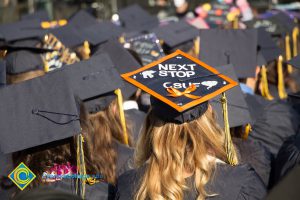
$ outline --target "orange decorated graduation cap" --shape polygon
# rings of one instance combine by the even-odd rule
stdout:
[[[231,79],[221,74],[215,69],[195,58],[179,50],[137,70],[129,73],[123,74],[122,77],[129,82],[143,90],[159,100],[163,102],[179,112],[182,112],[206,101],[237,85],[237,83]]]
[[[222,94],[223,109],[225,109],[224,116],[226,139],[226,145],[229,163],[233,165],[237,164],[236,154],[232,145],[229,129],[227,111],[226,97],[224,92],[232,88],[238,84],[235,81],[217,71],[217,70],[201,61],[179,50],[178,50],[173,53],[132,72],[120,75],[126,80],[151,95],[151,100],[152,112],[160,119],[166,122],[180,124],[192,121],[198,118],[208,110],[208,101],[220,94]]]

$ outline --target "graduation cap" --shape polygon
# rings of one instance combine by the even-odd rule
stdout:
[[[30,14],[26,14],[21,16],[21,20],[28,20],[37,19],[43,21],[50,21],[50,18],[47,11],[45,10],[39,10],[35,12]]]
[[[8,53],[5,58],[6,62],[6,69],[7,73],[12,75],[14,74],[18,74],[35,70],[44,70],[44,63],[42,59],[41,54],[26,50],[20,50],[16,51],[13,51]]]
[[[0,25],[0,34],[3,36],[4,40],[9,42],[13,41],[26,39],[33,38],[42,38],[45,34],[46,32],[47,31],[41,28],[40,20],[36,19],[32,19],[34,20],[25,20],[13,23],[6,24]]]
[[[4,60],[0,60],[0,86],[2,86],[6,84],[6,62]]]
[[[83,44],[84,42],[84,40],[77,29],[73,26],[69,24],[64,26],[52,29],[48,32],[51,33],[58,38],[57,39],[61,41],[66,47],[70,48],[74,48]]]
[[[6,120],[1,120],[0,125],[2,130],[0,134],[1,139],[0,144],[0,152],[5,153],[10,153],[26,149],[70,137],[80,133],[79,115],[76,102],[70,86],[62,74],[47,75],[18,84],[10,85],[1,89],[0,92],[2,99],[0,106],[0,114],[6,118]]]
[[[300,69],[300,55],[297,56],[286,62],[296,68]]]
[[[151,102],[153,115],[166,122],[180,124],[192,121],[200,117],[208,108],[208,101],[220,94],[222,94],[222,103],[224,110],[228,110],[226,108],[226,97],[224,92],[232,88],[238,84],[228,77],[220,73],[215,69],[201,61],[179,50],[137,70],[120,75],[126,80],[151,95]],[[225,143],[227,144],[225,148],[228,156],[229,164],[236,165],[238,161],[236,155],[231,139],[228,123],[228,117],[224,111],[224,124],[227,124],[225,129],[226,139]]]
[[[120,20],[127,32],[137,31],[141,32],[142,31],[147,31],[152,29],[158,26],[159,24],[157,17],[151,15],[137,4],[136,4],[129,6],[120,10],[119,13]]]
[[[207,30],[200,30],[200,60],[201,60],[213,66],[220,66],[228,64],[233,64],[238,78],[255,77],[256,62],[257,42],[257,32],[255,29],[237,30],[230,30],[212,29]]]
[[[126,41],[123,45],[125,48],[134,50],[140,57],[142,61],[143,65],[146,65],[156,60],[157,60],[165,55],[157,37],[154,33],[149,33],[151,34],[140,35],[126,40]]]
[[[284,35],[292,33],[294,28],[296,25],[296,23],[290,17],[290,16],[283,12],[278,12],[278,13],[271,17],[270,19],[274,21],[280,26],[283,27],[279,30],[282,30],[278,33],[282,36],[286,36]]]
[[[134,58],[126,49],[122,47],[122,45],[117,42],[113,40],[109,40],[98,47],[98,49],[95,53],[94,55],[105,53],[107,53],[110,57],[115,67],[119,73],[120,74],[135,70],[141,67],[140,66],[140,65]],[[124,98],[127,99],[137,90],[137,88],[126,82],[124,82],[124,86],[122,88],[121,87]]]
[[[171,48],[175,48],[180,45],[187,42],[191,41],[199,35],[199,30],[198,30],[187,22],[183,20],[177,22],[171,23],[167,25],[158,27],[154,29],[153,30],[153,31],[157,36],[159,39],[163,40],[166,45]]]
[[[294,26],[295,28],[295,24],[294,22],[289,16],[282,12],[280,12],[273,15],[269,16],[265,18],[260,18],[249,21],[246,21],[245,23],[248,28],[263,28],[268,32],[274,37],[283,37],[287,34],[292,33]]]
[[[86,11],[84,10],[80,10],[70,17],[68,21],[68,25],[69,24],[76,28],[74,29],[79,29],[91,26],[97,24],[98,22],[96,18]]]
[[[129,73],[123,74],[122,77],[129,82],[155,97],[158,101],[163,103],[163,108],[174,111],[168,115],[158,116],[161,117],[166,117],[168,121],[170,120],[173,122],[181,123],[185,122],[185,119],[182,120],[181,115],[187,110],[205,102],[227,90],[237,85],[237,83],[231,79],[221,74],[215,69],[179,50],[137,70]],[[156,105],[153,105],[155,110]],[[172,113],[177,114],[172,116]],[[161,113],[162,111],[156,110]],[[178,119],[175,117],[181,117]]]
[[[266,30],[262,28],[259,28],[257,29],[258,33],[257,42],[258,46],[258,50],[261,54],[261,55],[265,60],[268,63],[272,61],[277,60],[280,55],[282,55],[282,50],[280,49],[272,38],[270,34]],[[259,66],[261,66],[260,64]]]
[[[227,99],[228,101],[228,108],[229,122],[230,128],[242,126],[252,122],[252,121],[247,103],[244,97],[244,95],[240,87],[235,87],[230,90],[226,92]],[[238,78],[237,77],[234,69],[232,65],[227,65],[223,66],[215,67],[220,73],[224,75],[229,77],[235,81],[238,82]],[[211,100],[210,103],[212,105],[218,116],[218,121],[220,125],[223,125],[222,114],[222,105],[220,101],[220,95],[218,95],[218,96]]]
[[[99,23],[88,26],[85,27],[78,30],[82,38],[87,41],[94,46],[95,46],[108,40],[111,38],[117,38],[121,36],[123,32],[123,30],[121,27],[117,26],[112,23],[108,21],[103,21],[105,22],[99,22]]]
[[[64,73],[66,78],[68,79],[75,94],[77,96],[83,101],[86,108],[88,112],[93,113],[99,112],[108,106],[116,97],[114,90],[123,87],[123,83],[110,58],[107,54],[100,54],[92,57],[90,59],[66,66],[62,69],[51,72],[52,73]]]
[[[72,64],[79,61],[79,59],[76,54],[75,52],[65,46],[57,37],[50,33],[50,34],[45,35],[43,45],[44,48],[48,49],[52,49],[54,51],[46,53],[42,56],[45,63],[45,71],[47,72],[55,70],[61,68],[62,66]]]

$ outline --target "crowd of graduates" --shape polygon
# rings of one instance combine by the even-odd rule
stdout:
[[[253,12],[246,1],[218,1],[200,5],[191,15],[180,11],[188,5],[186,1],[174,1],[179,13],[173,18],[159,19],[136,4],[121,9],[109,20],[99,20],[85,10],[80,10],[67,19],[51,21],[45,10],[22,16],[19,21],[0,25],[0,199],[118,199],[122,200],[133,199],[213,199],[239,200],[258,199],[299,199],[300,154],[300,62],[299,9],[296,4],[280,6],[262,13]],[[15,171],[21,165],[27,166],[31,173]]]

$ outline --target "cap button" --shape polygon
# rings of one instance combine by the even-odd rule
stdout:
[[[39,110],[37,109],[33,109],[32,112],[32,114],[38,114],[39,112]]]

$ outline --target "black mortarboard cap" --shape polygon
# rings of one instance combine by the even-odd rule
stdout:
[[[16,51],[13,51],[8,53],[5,58],[6,62],[6,70],[8,74],[17,74],[31,71],[36,70],[43,70],[44,68],[44,63],[40,54],[36,53],[26,50],[20,50]]]
[[[79,112],[75,99],[70,86],[62,74],[47,74],[47,75],[18,84],[10,85],[1,89],[0,92],[2,99],[0,103],[0,115],[7,119],[0,122],[1,130],[0,152],[5,153],[10,153],[41,145],[73,136],[80,133]]]
[[[41,28],[40,20],[34,19],[32,20],[25,20],[13,23],[0,25],[0,32],[3,36],[4,39],[9,42],[12,41],[25,39],[32,38],[42,38],[43,36],[46,32],[47,31]]]
[[[282,26],[280,34],[281,36],[285,36],[285,35],[293,32],[293,28],[297,25],[296,24],[293,19],[290,18],[290,16],[283,12],[280,12],[271,17],[271,19],[278,23],[281,27]]]
[[[56,28],[50,30],[49,33],[51,33],[55,36],[56,36],[58,40],[62,42],[63,44],[64,45],[69,48],[74,48],[83,44],[84,40],[80,34],[78,30],[76,30],[76,28],[69,24],[64,26]]]
[[[68,23],[69,24],[76,28],[74,29],[79,29],[91,26],[97,24],[98,22],[96,18],[86,11],[85,10],[81,10],[77,12],[74,15],[69,18]]]
[[[280,12],[268,18],[256,19],[254,19],[250,21],[245,22],[246,26],[249,28],[263,28],[273,36],[284,36],[287,34],[292,32],[294,27],[295,27],[295,23],[293,21],[289,16],[282,12]]]
[[[6,84],[6,62],[4,60],[0,60],[0,86],[2,86]]]
[[[194,27],[187,22],[183,20],[177,22],[171,23],[167,25],[158,27],[154,29],[153,30],[153,31],[157,36],[159,39],[163,40],[166,45],[171,48],[175,48],[180,45],[187,42],[191,41],[198,36],[199,36],[199,30]]]
[[[200,30],[200,60],[210,65],[215,66],[220,66],[228,64],[233,64],[238,78],[256,77],[255,76],[257,48],[257,32],[255,29],[237,30],[230,30],[212,29],[207,30]]]
[[[257,66],[260,66],[265,65],[266,67],[267,63],[267,62],[263,55],[260,51],[258,51],[257,56]]]
[[[113,40],[110,40],[99,46],[99,48],[95,54],[107,53],[110,56],[113,63],[116,69],[118,70],[119,74],[121,74],[129,72],[137,69],[141,67],[140,65],[134,58],[126,49],[122,47],[122,45],[117,42]],[[129,98],[132,94],[133,95],[137,88],[126,82],[124,82],[124,86],[120,89],[122,89],[122,93],[125,99]]]
[[[287,63],[298,69],[300,69],[300,55],[297,56],[292,58],[291,60],[287,61]]]
[[[135,71],[122,75],[123,78],[151,95],[152,110],[155,114],[158,117],[165,121],[175,123],[183,123],[196,119],[204,113],[207,109],[209,100],[237,85],[237,83],[201,61],[179,50]]]
[[[258,50],[261,54],[267,63],[275,60],[282,54],[282,50],[280,49],[272,38],[270,34],[262,28],[259,28],[257,29],[258,33],[257,42],[258,46]],[[261,66],[260,64],[259,66]]]
[[[127,39],[124,45],[125,48],[131,49],[137,53],[141,59],[144,66],[152,62],[157,60],[165,55],[158,39],[154,33],[150,33],[150,34],[141,35]]]
[[[229,124],[231,128],[241,126],[251,122],[251,118],[246,100],[245,100],[243,92],[242,92],[240,87],[235,87],[230,90],[226,92],[227,101],[228,107],[228,112]],[[221,96],[219,95],[212,100],[210,102],[218,116],[218,120],[219,124],[223,126],[224,123],[223,118],[222,109],[222,105],[220,101]],[[215,67],[216,71],[217,70],[224,75],[229,77],[238,83],[238,79],[232,65],[226,65],[224,66]]]
[[[157,17],[151,15],[145,10],[135,3],[134,5],[129,6],[120,10],[119,13],[120,20],[127,32],[138,31],[148,31],[158,26],[159,24]]]
[[[102,22],[95,24],[79,29],[80,34],[83,39],[88,41],[91,44],[95,46],[108,40],[111,38],[117,38],[121,36],[123,32],[123,28],[119,27],[108,21],[103,21],[105,22]]]
[[[45,10],[41,10],[34,12],[34,13],[22,15],[21,18],[21,20],[28,20],[37,19],[43,21],[50,21],[50,18],[47,11]]]
[[[119,74],[115,68],[113,63],[110,58],[107,54],[101,54],[93,56],[89,59],[66,66],[60,70],[55,71],[52,73],[65,73],[67,78],[71,84],[71,86],[76,96],[77,96],[83,101],[88,100],[113,91],[118,88],[123,86],[122,80],[119,75]]]

